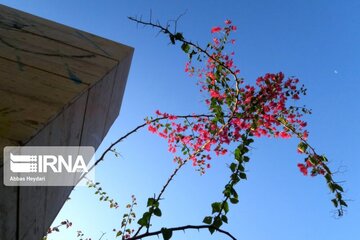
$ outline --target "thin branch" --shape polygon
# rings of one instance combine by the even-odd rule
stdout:
[[[225,62],[220,61],[212,56],[208,51],[199,46],[199,45],[187,40],[183,39],[176,39],[176,40],[189,45],[190,46],[191,46],[200,52],[204,54],[209,58],[216,62],[231,73],[234,77],[237,82],[238,79],[237,74],[224,63]],[[158,29],[165,34],[166,34],[173,37],[175,37],[177,32],[173,33],[168,29],[169,27],[170,26],[165,27],[161,26],[160,23],[147,22],[143,21],[141,20],[143,19],[138,19],[133,17],[129,17],[128,16],[129,20],[136,22],[137,24],[141,24],[145,26],[150,26]]]
[[[106,233],[104,232],[102,232],[102,234],[100,238],[98,239],[101,240]]]
[[[170,228],[167,229],[174,232],[179,231],[184,231],[190,229],[194,229],[198,230],[205,229],[215,229],[216,231],[221,233],[225,235],[234,240],[237,240],[232,234],[226,231],[219,228],[216,228],[210,225],[187,225],[185,226]],[[159,231],[145,233],[140,235],[129,238],[127,239],[129,240],[133,240],[140,239],[152,236],[158,235],[162,233],[161,230],[157,230]]]

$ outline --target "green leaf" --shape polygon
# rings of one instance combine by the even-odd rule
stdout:
[[[245,173],[242,172],[241,171],[239,175],[241,179],[247,179],[247,177]]]
[[[214,221],[212,225],[212,226],[216,228],[220,228],[222,224],[222,221],[220,217],[218,216],[217,215],[214,219]]]
[[[223,207],[225,214],[229,211],[229,206],[227,201],[224,201],[223,203]]]
[[[229,187],[225,187],[225,188],[223,192],[224,196],[226,197],[230,197],[231,195],[231,189]]]
[[[147,220],[143,218],[140,218],[137,223],[141,226],[146,226],[147,224]]]
[[[302,142],[301,141],[298,145],[298,151],[304,153],[306,152],[308,145],[306,143]]]
[[[340,199],[339,203],[340,201],[340,205],[347,207],[348,207],[347,203],[343,200]]]
[[[250,138],[249,138],[245,141],[246,145],[249,145],[254,142],[254,140]]]
[[[338,207],[338,203],[337,198],[336,200],[335,198],[331,200],[335,207],[337,208]]]
[[[212,217],[210,216],[206,216],[203,221],[203,223],[207,224],[211,224],[212,222]]]
[[[221,203],[219,202],[215,202],[211,204],[212,208],[212,213],[219,212],[220,212],[221,208]]]
[[[240,201],[236,198],[230,198],[230,202],[233,204],[236,204]]]
[[[336,192],[336,194],[335,195],[338,200],[342,199],[342,196],[340,192]]]
[[[138,224],[142,226],[147,226],[149,222],[151,216],[150,212],[146,212],[142,215],[144,216],[138,220]]]
[[[338,184],[334,184],[335,189],[336,189],[341,192],[344,192],[343,188],[339,185]]]
[[[327,174],[324,175],[325,178],[328,183],[329,183],[333,180],[332,179],[331,175],[327,173]]]
[[[176,33],[174,37],[175,37],[176,40],[183,40],[184,38],[182,33],[178,32],[179,33]]]
[[[232,180],[234,184],[238,183],[240,180],[239,176],[235,173],[234,172],[231,176],[231,180]]]
[[[170,34],[172,35],[169,35],[170,40],[173,45],[175,44],[175,39],[174,35]]]
[[[190,45],[186,43],[183,43],[181,47],[184,52],[187,53],[188,53],[190,49]]]
[[[159,208],[155,208],[154,213],[155,216],[161,217],[162,213],[160,209]]]
[[[239,163],[238,168],[239,171],[244,172],[245,170],[244,166],[242,165],[244,164]],[[245,161],[245,157],[246,157],[245,155],[244,159]]]
[[[222,214],[221,218],[223,222],[228,223],[228,219],[227,216],[223,215]]]
[[[239,147],[237,148],[236,149],[234,153],[234,156],[237,161],[241,162],[242,160],[241,152]]]
[[[149,207],[154,205],[155,201],[155,199],[153,198],[148,198],[147,205]]]
[[[235,173],[236,167],[237,169],[237,164],[233,163],[231,163],[230,167],[229,167],[233,173],[234,171]]]
[[[248,148],[244,146],[242,149],[242,155],[250,151],[249,150]]]
[[[330,182],[328,182],[328,186],[332,192],[335,192],[335,189],[334,184],[333,184]]]
[[[116,237],[120,237],[118,236],[122,235],[122,231],[118,231],[116,235]]]
[[[161,232],[164,240],[169,240],[172,236],[172,230],[170,230],[166,228],[161,228]]]
[[[215,229],[211,227],[210,226],[209,231],[212,235],[215,231]]]
[[[318,163],[317,157],[316,159],[314,156],[309,156],[309,158],[308,158],[310,162],[314,165],[317,165]]]
[[[238,194],[234,188],[232,186],[231,188],[230,191],[231,189],[231,194],[232,194],[234,198],[238,198]]]

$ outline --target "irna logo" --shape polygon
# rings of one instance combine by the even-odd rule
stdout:
[[[95,163],[95,149],[90,146],[8,146],[4,148],[3,157],[4,161],[3,168],[3,173],[4,184],[8,186],[66,186],[85,185],[84,181],[80,181],[85,175],[87,179],[94,180],[95,172],[93,167]]]
[[[10,170],[15,173],[46,173],[50,171],[57,173],[61,173],[65,171],[69,173],[82,172],[88,172],[88,170],[82,155],[78,155],[75,157],[71,155],[68,155],[65,157],[61,155],[16,155],[10,152]]]

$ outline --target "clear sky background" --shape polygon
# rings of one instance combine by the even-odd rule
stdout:
[[[360,165],[359,161],[360,109],[359,105],[360,81],[360,1],[325,0],[271,1],[238,0],[218,1],[174,1],[118,0],[109,1],[69,0],[35,1],[0,0],[0,3],[135,47],[135,52],[120,114],[100,148],[99,152],[120,136],[143,122],[144,117],[151,115],[158,109],[179,114],[205,111],[195,84],[196,79],[188,78],[184,72],[185,57],[179,48],[169,45],[168,39],[147,28],[139,27],[128,20],[127,16],[139,16],[148,17],[151,8],[154,18],[164,22],[188,11],[179,23],[178,29],[184,32],[186,37],[205,45],[211,39],[210,30],[212,26],[221,25],[225,19],[231,19],[239,28],[234,36],[237,40],[237,64],[245,78],[252,81],[264,73],[282,71],[287,75],[295,75],[308,87],[308,95],[302,101],[314,111],[308,118],[310,135],[309,139],[319,152],[326,153],[331,162],[331,168],[341,170],[334,177],[340,181],[344,180],[345,198],[350,200],[347,212],[341,219],[333,218],[331,196],[323,178],[302,177],[296,165],[302,158],[296,151],[297,141],[262,139],[257,141],[251,154],[251,162],[248,166],[248,180],[239,184],[240,203],[230,208],[229,224],[223,227],[242,240],[264,239],[271,240],[293,240],[316,239],[323,240],[360,239]],[[138,199],[137,214],[142,213],[148,197],[158,192],[175,166],[163,140],[145,131],[141,131],[118,146],[121,158],[110,156],[96,169],[97,179],[106,191],[120,203],[119,210],[108,209],[108,204],[99,203],[92,190],[77,187],[55,221],[59,222],[66,218],[73,222],[72,228],[50,236],[53,240],[75,240],[76,230],[81,230],[93,239],[98,239],[102,232],[107,232],[103,239],[115,239],[111,229],[120,227],[125,205],[134,193]],[[222,200],[221,192],[227,180],[228,169],[224,165],[230,161],[229,156],[212,160],[213,167],[202,177],[189,165],[177,177],[164,196],[165,200],[161,202],[163,217],[153,221],[155,229],[164,226],[170,227],[187,224],[200,224],[204,216],[209,215],[211,202]],[[208,232],[187,231],[175,234],[173,239],[226,239],[218,234],[211,238]]]

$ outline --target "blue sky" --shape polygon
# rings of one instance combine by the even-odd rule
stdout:
[[[302,101],[314,111],[308,118],[310,135],[309,139],[319,152],[327,154],[333,169],[341,169],[335,178],[344,181],[346,199],[350,199],[348,211],[342,219],[335,219],[332,214],[331,196],[322,178],[305,178],[299,172],[295,164],[303,160],[296,152],[296,141],[265,139],[257,141],[251,154],[251,162],[248,166],[248,181],[239,184],[240,204],[230,207],[229,224],[224,227],[240,239],[294,240],[315,239],[335,240],[360,238],[360,203],[360,166],[358,154],[360,128],[359,124],[360,114],[359,102],[360,82],[360,31],[360,1],[299,1],[250,1],[138,1],[90,1],[86,0],[32,1],[1,0],[0,3],[132,46],[135,52],[120,114],[100,148],[99,152],[120,136],[141,123],[145,116],[152,115],[156,109],[180,114],[204,111],[195,81],[184,74],[184,65],[186,58],[177,47],[170,46],[168,39],[147,28],[139,27],[128,21],[127,16],[139,16],[148,17],[151,8],[153,16],[164,22],[186,11],[177,28],[189,39],[205,44],[211,39],[210,27],[222,24],[225,19],[231,19],[239,28],[234,36],[237,40],[237,63],[244,77],[251,82],[263,73],[283,71],[287,75],[295,75],[308,87],[308,94]],[[130,196],[135,193],[139,205],[135,211],[140,215],[148,198],[159,191],[174,167],[164,141],[142,130],[117,147],[122,156],[118,159],[111,156],[96,169],[97,180],[101,182],[103,188],[123,206],[130,201]],[[213,160],[213,167],[201,178],[190,165],[176,178],[162,202],[163,217],[154,221],[154,228],[201,223],[204,216],[210,214],[210,204],[221,199],[221,191],[227,180],[227,169],[225,165],[230,159],[225,157]],[[111,210],[95,198],[91,190],[77,188],[55,222],[68,218],[75,225],[70,229],[54,235],[49,239],[75,239],[75,230],[81,230],[96,240],[103,232],[107,232],[103,239],[113,239],[112,229],[119,226],[125,209]],[[187,231],[186,235],[177,232],[173,239],[210,239],[208,232]],[[223,239],[219,234],[211,239]]]

